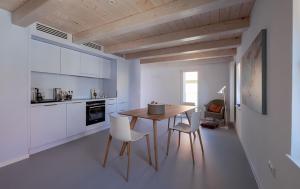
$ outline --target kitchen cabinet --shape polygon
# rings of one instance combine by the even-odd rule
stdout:
[[[111,61],[106,59],[101,59],[100,68],[100,74],[99,76],[100,78],[109,79],[111,78]]]
[[[49,105],[36,106],[31,108],[31,130],[30,128],[31,136],[31,148],[41,147],[41,146],[57,141],[66,137],[66,104],[47,104]]]
[[[61,74],[72,75],[80,75],[81,73],[80,52],[77,51],[64,48],[61,48]]]
[[[117,63],[117,98],[118,104],[121,103],[128,103],[129,89],[129,61],[128,61],[124,59],[119,59]]]
[[[60,73],[60,47],[50,44],[42,42],[35,40],[31,40],[31,70],[34,71],[40,72],[55,73]]]
[[[123,59],[119,59],[117,63],[117,112],[120,112],[128,110],[129,92],[129,61]]]
[[[99,76],[99,67],[100,61],[98,57],[87,54],[81,53],[80,64],[81,75],[89,77],[93,77],[98,78]]]
[[[105,115],[106,122],[109,126],[110,122],[110,118],[109,115],[113,113],[116,113],[117,112],[117,108],[116,99],[114,98],[109,98],[111,99],[106,99],[106,107],[105,105],[106,109],[105,111],[106,117]]]
[[[85,132],[86,128],[86,106],[85,102],[75,102],[67,104],[67,137],[79,134]]]

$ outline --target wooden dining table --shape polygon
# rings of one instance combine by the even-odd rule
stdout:
[[[136,109],[123,112],[119,112],[119,114],[129,116],[133,117],[132,118],[130,124],[131,129],[135,128],[136,123],[139,118],[145,119],[152,120],[153,134],[154,151],[155,167],[155,168],[157,172],[159,168],[158,157],[158,151],[157,130],[157,122],[163,120],[168,119],[168,128],[170,125],[170,120],[173,116],[174,118],[174,126],[175,124],[175,119],[178,114],[186,113],[187,115],[187,111],[191,110],[196,108],[194,106],[178,105],[166,105],[165,108],[165,113],[161,115],[156,115],[148,114],[148,112],[147,108]],[[123,143],[120,154],[123,154],[125,149],[125,145]]]

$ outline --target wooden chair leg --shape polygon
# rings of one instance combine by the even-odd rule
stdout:
[[[193,164],[195,164],[194,155],[193,146],[191,133],[189,133],[190,142],[191,150],[192,154]]]
[[[167,151],[166,155],[168,156],[170,143],[171,135],[171,129],[169,129],[168,132],[168,140],[167,147]]]
[[[193,132],[194,140],[196,139],[196,134],[197,133]]]
[[[127,144],[126,142],[123,142],[119,155],[122,156],[123,156],[124,152],[126,148]]]
[[[110,134],[108,140],[106,147],[104,158],[102,166],[103,165],[104,168],[106,165],[106,163],[109,151],[110,145],[111,145],[112,137]]]
[[[178,149],[180,146],[181,134],[181,133],[182,132],[178,131],[179,132],[178,137]]]
[[[202,152],[202,155],[204,155],[204,151],[202,139],[199,128],[197,131],[199,138],[200,143]]]
[[[152,165],[151,155],[150,142],[149,134],[146,135],[147,149],[147,156],[149,164]]]
[[[128,159],[127,172],[127,176],[126,179],[128,183],[129,177],[130,167],[130,163],[131,149],[131,144],[129,141],[127,144],[127,153]]]
[[[176,121],[176,115],[174,116],[173,129],[175,127]]]

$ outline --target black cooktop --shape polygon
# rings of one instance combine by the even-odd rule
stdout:
[[[38,101],[31,101],[31,104],[35,104],[44,103],[49,103],[56,102],[60,102],[62,101],[58,101],[53,99],[44,99],[46,100]]]

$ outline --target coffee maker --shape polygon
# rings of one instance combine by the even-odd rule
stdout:
[[[60,88],[54,88],[53,91],[53,96],[56,101],[62,101],[63,100],[62,96],[63,97],[62,93],[62,89]]]
[[[43,100],[43,98],[42,94],[39,89],[40,88],[32,88],[32,94],[31,101],[34,102],[39,102]]]

